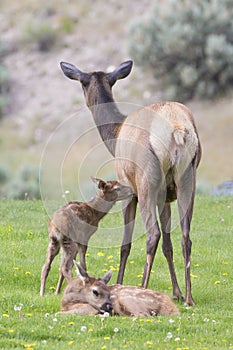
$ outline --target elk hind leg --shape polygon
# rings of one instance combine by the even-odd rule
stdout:
[[[184,260],[185,270],[186,292],[185,301],[185,305],[191,306],[195,305],[192,295],[191,290],[191,278],[190,274],[191,260],[191,254],[192,242],[190,238],[190,229],[193,211],[194,198],[195,194],[195,169],[191,163],[181,178],[178,185],[177,192],[177,197],[181,228],[182,232],[182,248]]]
[[[168,263],[171,278],[173,289],[173,298],[179,300],[184,300],[180,289],[178,284],[174,265],[173,258],[173,248],[170,235],[171,227],[171,207],[170,203],[165,203],[164,207],[161,209],[160,216],[160,221],[161,225],[163,242],[162,243],[162,248],[164,256],[165,256]]]

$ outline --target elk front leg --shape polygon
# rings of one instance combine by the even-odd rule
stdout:
[[[120,265],[117,281],[117,284],[122,284],[127,260],[131,249],[131,244],[134,226],[137,204],[137,199],[135,196],[131,201],[125,209],[123,206],[124,226],[124,231],[122,244],[121,248]],[[124,206],[124,201],[123,204]]]
[[[171,208],[170,203],[165,203],[164,206],[161,211],[160,216],[160,220],[162,232],[163,241],[162,244],[163,253],[167,260],[169,268],[172,283],[173,289],[173,298],[176,299],[180,300],[184,300],[180,289],[178,285],[173,259],[173,248],[170,235],[171,227]]]

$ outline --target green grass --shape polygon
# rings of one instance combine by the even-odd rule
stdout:
[[[0,234],[1,238],[0,259],[0,349],[7,349],[143,349],[233,349],[233,310],[232,303],[233,287],[232,266],[233,198],[224,198],[197,196],[196,201],[191,236],[193,242],[192,263],[192,277],[193,295],[197,307],[187,309],[182,304],[178,304],[181,314],[175,317],[136,318],[116,317],[109,318],[91,317],[83,317],[71,315],[58,315],[61,297],[53,294],[58,276],[59,258],[55,259],[46,287],[46,293],[43,298],[39,297],[40,277],[41,267],[44,262],[47,245],[47,225],[48,217],[41,201],[1,201]],[[117,270],[119,259],[119,248],[100,248],[92,246],[88,250],[87,262],[90,275],[101,275],[111,267]],[[125,284],[139,285],[145,260],[145,236],[142,232],[133,243],[125,275]],[[166,262],[159,245],[150,282],[150,288],[162,291],[171,295],[171,284]],[[172,234],[174,249],[174,258],[180,287],[184,290],[184,277],[183,259],[181,255],[181,234],[178,226]],[[112,226],[122,220],[119,213],[114,215],[108,215],[102,223],[101,227]],[[115,270],[112,283],[116,280],[117,271]],[[15,310],[21,304],[21,310]]]

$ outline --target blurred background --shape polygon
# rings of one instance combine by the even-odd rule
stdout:
[[[24,0],[20,1],[8,0],[1,0],[0,6],[0,198],[40,198],[40,183],[42,183],[42,193],[45,198],[54,183],[60,197],[64,191],[64,196],[73,198],[79,195],[77,188],[82,180],[84,189],[89,186],[93,187],[87,177],[99,173],[108,177],[113,171],[113,163],[106,150],[100,147],[100,138],[93,128],[90,112],[86,110],[81,85],[64,77],[58,64],[62,60],[73,63],[83,71],[108,70],[128,59],[134,59],[133,69],[129,77],[117,83],[113,91],[116,102],[122,102],[121,110],[123,114],[127,109],[127,103],[134,107],[164,100],[176,100],[186,104],[194,114],[203,147],[203,157],[198,172],[198,192],[216,193],[216,187],[226,181],[233,180],[233,57],[233,0],[198,0],[194,2],[187,0],[141,1],[89,0],[70,1],[66,0]],[[88,130],[85,137],[79,138],[80,131]],[[94,165],[92,169],[88,169],[88,164]]]

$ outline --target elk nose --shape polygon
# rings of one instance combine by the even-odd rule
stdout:
[[[106,303],[102,305],[101,309],[104,309],[102,310],[109,312],[110,314],[113,309],[112,304],[110,303]]]

